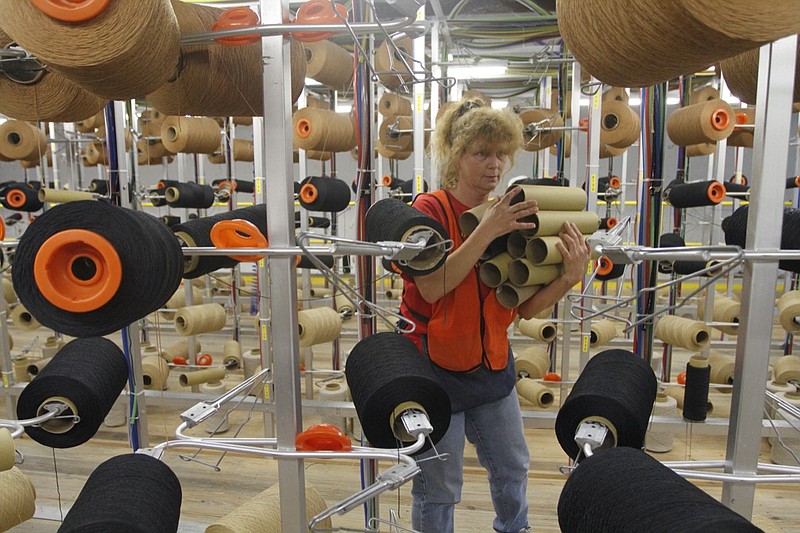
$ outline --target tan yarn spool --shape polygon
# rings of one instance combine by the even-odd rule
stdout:
[[[661,453],[669,452],[673,448],[674,440],[674,433],[670,432],[663,432],[647,431],[645,441],[645,449],[650,452]],[[670,396],[663,392],[659,392],[656,396],[656,399],[653,408],[653,416],[664,416],[675,417],[679,415],[677,401],[674,397]]]
[[[800,331],[800,323],[794,319],[800,316],[800,291],[795,290],[784,293],[777,301],[777,307],[779,315],[779,320],[782,326],[787,332],[792,333]]]
[[[406,67],[401,57],[405,57],[405,62],[411,65],[412,40],[408,38],[402,38],[394,41],[394,45],[400,52],[389,46],[388,41],[382,42],[375,52],[374,67],[381,83],[389,89],[394,90],[404,83],[411,81],[413,76]]]
[[[624,102],[611,99],[603,102],[602,107],[600,142],[609,146],[616,148],[627,148],[636,142],[639,138],[641,131],[641,126],[638,114]]]
[[[347,401],[347,396],[348,390],[346,385],[341,381],[331,381],[319,382],[315,383],[318,399],[326,401]],[[347,429],[347,421],[346,417],[326,415],[321,417],[321,423],[325,423],[333,425],[340,429],[344,433]]]
[[[167,150],[174,153],[204,153],[208,154],[217,151],[220,144],[221,129],[213,119],[206,117],[188,117],[170,116],[163,122],[161,132],[162,143]]]
[[[509,265],[508,272],[509,281],[514,285],[518,286],[545,285],[558,278],[562,272],[562,265],[534,265],[526,259],[520,258],[512,261]]]
[[[572,137],[570,132],[564,132],[562,139],[562,145],[564,152],[564,157],[567,158],[571,157],[571,153]],[[557,145],[552,145],[549,150],[552,155],[557,155]]]
[[[671,141],[678,145],[685,146],[710,142],[715,142],[726,138],[732,133],[735,126],[735,117],[731,106],[723,100],[717,99],[687,106],[672,112],[667,119],[667,132]]]
[[[3,295],[6,303],[13,303],[17,301],[17,297],[11,280],[6,277],[2,278],[2,283]]]
[[[33,483],[28,476],[16,467],[0,472],[0,531],[6,531],[32,518],[36,509],[35,501],[36,493]]]
[[[5,472],[14,467],[15,463],[15,447],[13,438],[10,431],[6,428],[0,428],[0,473]]]
[[[181,373],[179,376],[179,381],[180,385],[185,387],[198,385],[209,382],[220,381],[225,378],[225,370],[222,368],[208,368],[204,369]]]
[[[39,190],[37,195],[40,201],[46,203],[65,203],[75,201],[90,200],[94,200],[95,198],[93,194],[89,192],[64,190],[58,189],[43,188]]]
[[[223,365],[225,368],[230,370],[240,368],[242,364],[242,355],[241,344],[235,340],[228,340],[223,345]]]
[[[510,309],[517,307],[533,296],[541,287],[541,285],[520,286],[516,286],[510,283],[505,283],[496,289],[496,297],[501,306]]]
[[[736,301],[719,294],[715,294],[714,301],[714,307],[712,317],[712,322],[727,323],[739,323],[740,303]],[[697,314],[698,320],[705,321],[705,296],[698,301],[697,310]],[[738,331],[738,326],[714,326],[716,329],[732,335],[736,335]]]
[[[164,349],[163,356],[168,362],[172,362],[175,357],[182,357],[185,359],[189,359],[189,348],[188,339],[182,339]],[[195,338],[195,353],[201,352],[202,347],[200,341]]]
[[[733,384],[735,371],[735,357],[728,355],[721,354],[714,350],[710,351],[708,360],[710,368],[710,383],[730,385]],[[732,392],[732,389],[726,388],[720,388],[720,392]]]
[[[56,337],[48,337],[45,342],[41,347],[42,357],[46,359],[51,358],[57,354],[64,345],[64,341]]]
[[[525,257],[525,251],[528,244],[529,240],[522,232],[516,230],[509,233],[506,242],[506,250],[512,258],[516,259]]]
[[[383,146],[379,138],[375,143],[375,147],[378,154],[383,157],[387,159],[398,160],[405,160],[409,158],[412,152],[410,151],[397,151]]]
[[[51,357],[46,359],[41,359],[34,361],[30,361],[26,369],[28,375],[31,379],[35,377],[39,372],[47,366],[51,360]]]
[[[160,139],[145,139],[141,138],[136,142],[137,154],[139,164],[148,164],[152,162],[161,163],[163,157],[168,157],[173,155],[170,151],[166,149]]]
[[[753,126],[755,123],[755,116],[756,110],[753,106],[749,108],[738,108],[734,110],[737,120],[737,126],[728,138],[727,141],[728,146],[752,148],[754,143],[754,127],[745,128],[739,126],[746,125]],[[745,121],[740,122],[741,118]]]
[[[214,303],[178,308],[174,320],[176,332],[180,335],[187,336],[221,330],[225,325],[227,317],[225,310],[221,305]]]
[[[707,347],[710,342],[710,328],[705,324],[701,322],[673,315],[666,315],[659,319],[654,330],[654,336],[665,343],[693,351],[699,351]]]
[[[628,105],[629,101],[629,95],[625,88],[621,87],[611,87],[602,94],[601,101],[604,105],[608,101],[617,101]]]
[[[665,394],[675,399],[676,400],[677,408],[682,410],[684,402],[684,394],[685,390],[683,386],[677,385],[672,385],[665,388]],[[710,398],[707,402],[707,414],[711,414],[714,409],[714,404]]]
[[[232,144],[233,156],[234,161],[254,162],[254,146],[253,141],[242,139],[234,139]]]
[[[105,165],[108,163],[104,144],[96,141],[88,144],[82,152],[82,156],[87,166]]]
[[[254,376],[261,368],[261,357],[258,350],[248,350],[242,354],[244,375],[245,379]]]
[[[13,324],[22,331],[32,331],[41,327],[41,325],[36,318],[31,315],[23,304],[20,303],[15,306],[10,315]]]
[[[404,152],[413,150],[414,139],[413,134],[409,132],[413,127],[413,121],[411,116],[395,116],[385,118],[380,124],[378,133],[379,139],[384,148],[397,152]],[[392,136],[391,131],[393,129],[405,131],[403,133],[397,133]]]
[[[466,100],[469,99],[474,100],[478,100],[485,106],[489,107],[492,103],[492,99],[482,92],[478,90],[474,89],[468,89],[462,93],[462,99]]]
[[[134,2],[112,2],[98,15],[83,22],[64,22],[49,17],[26,0],[3,0],[0,4],[0,11],[4,13],[0,26],[21,46],[45,62],[49,68],[69,78],[94,94],[107,99],[126,100],[143,96],[159,87],[174,75],[179,58],[179,31],[176,18],[168,0],[141,0]]]
[[[319,161],[326,161],[330,160],[332,156],[332,152],[328,151],[306,150],[306,158]]]
[[[175,310],[186,306],[186,290],[185,286],[181,285],[165,304],[164,309],[172,309],[172,311],[167,311],[165,310],[159,311],[159,315],[165,320],[169,321],[173,321],[175,317]],[[194,305],[203,304],[203,299],[202,292],[198,287],[192,286],[192,304]]]
[[[773,365],[773,381],[780,384],[787,383],[790,381],[796,381],[800,380],[800,357],[791,355],[786,355],[777,359]]]
[[[390,300],[397,300],[401,299],[402,295],[402,289],[388,289],[385,293],[386,298]]]
[[[293,143],[295,147],[307,150],[342,152],[351,150],[356,144],[355,128],[352,117],[346,114],[342,114],[331,111],[306,107],[298,110],[292,115],[293,127]]]
[[[219,409],[204,422],[204,428],[207,433],[212,434],[219,434],[227,432],[230,428],[230,423],[228,417],[227,407],[224,406]],[[225,393],[225,386],[223,382],[219,381],[211,381],[200,385],[200,391],[212,398],[216,398]]]
[[[518,327],[521,334],[531,338],[545,343],[549,343],[553,341],[557,334],[557,329],[555,324],[548,320],[533,318],[530,319],[523,319],[519,321]]]
[[[479,269],[479,275],[481,280],[489,287],[497,287],[508,280],[508,271],[510,263],[514,260],[509,253],[504,252],[482,263]]]
[[[105,124],[104,111],[99,109],[94,115],[85,118],[81,120],[75,121],[76,131],[83,133],[90,133]]]
[[[335,308],[339,314],[345,318],[349,318],[353,316],[356,310],[354,305],[343,294],[340,293],[335,296],[334,300]]]
[[[488,209],[492,205],[492,201],[485,202],[464,212],[459,218],[459,228],[467,237],[475,230]]]
[[[247,116],[236,116],[232,118],[234,125],[239,126],[252,126],[253,121],[253,117]]]
[[[550,388],[532,379],[526,378],[519,379],[515,386],[517,392],[520,397],[531,403],[536,407],[541,408],[551,407],[554,401],[554,396]]]
[[[280,492],[278,483],[255,496],[209,526],[205,529],[205,533],[282,533]],[[306,482],[305,487],[306,511],[306,523],[310,522],[313,517],[323,512],[327,507],[324,500],[315,488]],[[333,527],[329,517],[319,522],[316,526],[322,530]]]
[[[389,92],[385,92],[380,99],[378,105],[378,110],[384,117],[409,116],[412,114],[412,103],[410,99],[394,93]]]
[[[732,94],[746,104],[755,104],[757,91],[758,71],[760,56],[760,50],[756,48],[724,60],[719,64],[726,83]],[[793,102],[800,102],[800,71],[795,70]],[[800,59],[796,59],[796,68],[800,66]]]
[[[0,76],[0,113],[11,118],[28,121],[71,122],[84,119],[95,114],[104,107],[107,101],[83,89],[72,81],[46,68],[40,79],[34,84],[22,84],[13,81],[6,76]],[[0,30],[0,48],[6,48],[14,40]]]
[[[550,358],[544,346],[528,346],[519,356],[515,357],[514,362],[516,375],[520,377],[526,377],[534,379],[541,379],[548,372],[550,364]]]
[[[599,348],[605,346],[610,343],[613,339],[617,337],[618,332],[617,330],[616,321],[607,319],[603,320],[593,321],[590,328],[590,347]]]
[[[587,199],[586,193],[583,189],[576,187],[559,187],[536,185],[520,185],[522,191],[521,195],[522,201],[535,200],[540,211],[583,211],[586,205]],[[517,198],[521,198],[518,194]]]
[[[304,43],[306,67],[306,76],[315,80],[337,91],[346,91],[352,88],[354,72],[354,55],[342,47],[328,40],[320,40],[322,41]]]
[[[552,130],[547,128],[559,128],[564,126],[562,117],[555,112],[549,109],[530,109],[522,112],[519,117],[525,127],[523,135],[523,150],[531,152],[541,150],[556,144],[563,134],[563,130]],[[536,125],[535,133],[527,130],[529,125]]]
[[[30,377],[27,372],[30,362],[28,357],[24,356],[19,356],[13,360],[13,367],[14,379],[17,383],[29,381]]]
[[[142,366],[143,381],[145,389],[154,390],[165,390],[167,387],[167,381],[170,369],[168,363],[161,357],[157,355],[143,357],[141,364]]]
[[[705,86],[692,92],[689,97],[689,105],[692,105],[712,100],[715,100],[720,98],[719,90],[711,86]]]
[[[754,9],[753,3],[748,0],[721,2],[714,0],[642,0],[633,4],[627,0],[558,0],[559,29],[568,47],[586,71],[608,84],[624,87],[648,86],[677,77],[682,74],[699,71],[720,60],[756,47],[784,36],[800,32],[800,15],[793,0],[778,0]]]
[[[342,322],[339,313],[331,307],[319,307],[321,308],[308,309],[298,312],[299,342],[300,347],[307,347],[326,342],[330,342],[337,338],[341,332]]]
[[[40,129],[20,120],[10,120],[0,125],[0,152],[6,159],[15,160],[38,161],[48,150],[46,135]]]
[[[582,234],[587,235],[594,233],[599,227],[600,219],[597,213],[593,212],[569,211],[540,211],[534,217],[532,221],[536,224],[535,230],[524,230],[523,233],[538,237],[550,236],[557,235],[562,229],[565,222],[571,222],[576,225],[578,229]]]
[[[716,143],[703,143],[691,145],[686,147],[686,153],[687,157],[707,156],[715,153],[716,149]]]
[[[328,288],[312,287],[309,292],[311,297],[318,298],[329,298],[332,294],[332,290]]]
[[[600,144],[599,149],[599,159],[605,159],[618,156],[623,154],[626,150],[626,148],[618,148],[609,146],[604,144]]]

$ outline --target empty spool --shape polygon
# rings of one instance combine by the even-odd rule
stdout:
[[[519,321],[519,332],[526,336],[542,342],[549,343],[553,341],[557,334],[557,329],[554,323],[549,321],[535,318],[523,319]]]
[[[174,321],[176,332],[182,336],[187,336],[221,330],[225,325],[227,318],[225,308],[218,304],[212,303],[184,307],[177,310]]]
[[[541,379],[548,372],[550,365],[550,358],[544,346],[528,346],[519,356],[515,357],[514,362],[516,375],[521,378]]]
[[[552,390],[548,387],[530,378],[523,378],[518,380],[515,386],[517,392],[520,397],[531,403],[535,406],[541,408],[551,407],[554,401],[554,396]]]
[[[665,343],[669,344],[693,351],[699,351],[707,347],[710,342],[710,329],[705,323],[672,315],[667,315],[660,318],[656,324],[654,332],[654,336]]]

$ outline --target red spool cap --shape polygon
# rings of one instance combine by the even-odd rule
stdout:
[[[295,441],[295,446],[298,451],[347,451],[351,450],[352,446],[350,439],[335,426],[330,424],[317,424],[302,432],[297,435]]]
[[[340,23],[342,18],[347,19],[348,15],[346,7],[341,4],[335,4],[335,11],[329,0],[310,0],[305,3],[297,10],[294,23],[299,24],[333,24]],[[314,42],[323,40],[334,35],[334,32],[316,31],[308,31],[306,32],[292,32],[292,37],[301,42]]]
[[[66,22],[82,22],[95,17],[105,10],[108,5],[110,0],[30,0],[34,7],[35,7],[45,14],[54,19]]]
[[[259,16],[252,9],[245,7],[237,7],[227,9],[222,13],[216,22],[212,25],[211,29],[215,31],[226,30],[258,26],[260,22]],[[217,43],[230,46],[240,46],[258,42],[261,36],[257,34],[244,35],[231,37],[225,37],[214,39]]]
[[[242,219],[235,219],[233,220],[223,220],[216,223],[212,228],[210,234],[211,240],[215,247],[220,248],[268,248],[268,242],[266,238],[253,223]],[[230,255],[229,257],[238,261],[251,262],[255,262],[261,259],[265,256],[260,254],[253,255]]]

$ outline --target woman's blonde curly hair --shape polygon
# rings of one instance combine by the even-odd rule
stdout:
[[[444,189],[452,189],[456,187],[459,178],[457,165],[460,158],[468,149],[504,154],[509,157],[509,164],[505,167],[506,171],[512,167],[517,151],[521,148],[523,139],[522,132],[523,124],[517,115],[507,110],[497,110],[485,105],[479,99],[466,99],[446,107],[438,118],[432,144],[433,153],[439,165],[440,171],[440,186]]]

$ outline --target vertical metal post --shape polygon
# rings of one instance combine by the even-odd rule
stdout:
[[[280,247],[295,246],[291,135],[290,42],[279,35],[262,38],[263,85],[264,89],[263,101],[264,117],[263,127],[264,157],[262,161],[262,175],[270,176],[268,196],[265,186],[262,190],[262,201],[269,204],[267,210],[267,225],[270,244]],[[302,430],[302,416],[300,388],[298,329],[296,267],[292,257],[269,257],[270,335],[273,357],[274,380],[281,384],[274,391],[277,432],[277,446],[279,450],[295,450],[295,436]],[[287,531],[303,531],[307,530],[303,461],[296,459],[278,459],[282,528]],[[260,0],[261,19],[263,24],[280,24],[289,18],[289,1]]]
[[[782,220],[785,176],[788,162],[787,146],[790,128],[797,36],[791,36],[762,47],[760,55],[755,136],[753,155],[751,188],[746,243],[748,249],[767,250],[780,248]],[[778,267],[776,263],[761,263],[748,260],[744,264],[741,319],[736,352],[735,374],[726,457],[726,472],[737,474],[751,474],[756,472],[761,436],[762,413],[765,394],[765,378],[768,368],[772,329],[772,323],[764,317],[773,317],[775,285]],[[752,515],[755,485],[747,482],[728,481],[723,483],[722,502],[735,511],[748,518]]]
[[[425,151],[424,147],[425,135],[425,115],[424,111],[425,83],[413,83],[413,120],[414,178],[413,197],[424,192],[424,169]],[[425,65],[425,35],[423,34],[412,40],[412,49],[414,61],[411,65]],[[417,11],[417,21],[425,21],[425,7],[423,6]],[[416,71],[412,74],[416,77]]]

